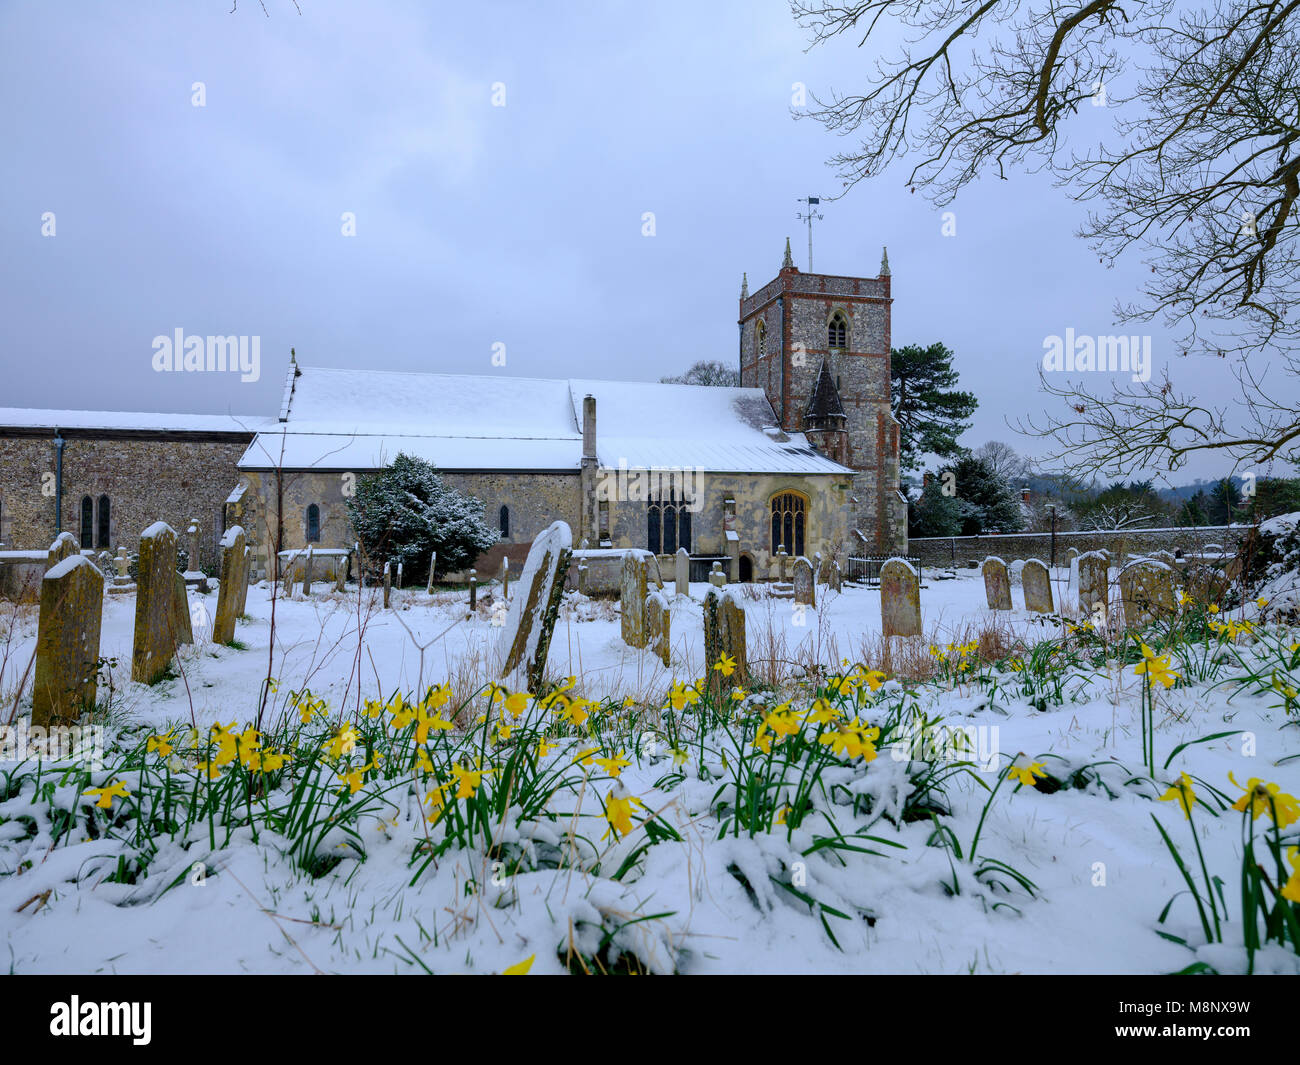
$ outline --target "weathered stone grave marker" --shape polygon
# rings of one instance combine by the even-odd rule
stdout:
[[[45,573],[41,584],[33,694],[32,725],[44,727],[60,724],[76,725],[83,710],[93,707],[96,693],[103,605],[104,577],[89,559],[73,553]]]
[[[228,644],[234,639],[236,619],[239,613],[240,587],[247,588],[247,580],[244,571],[244,561],[246,554],[246,536],[241,526],[235,525],[226,530],[219,543],[220,575],[217,606],[212,631],[213,644]]]
[[[815,593],[814,572],[812,564],[806,557],[801,556],[795,560],[793,570],[794,602],[815,607]]]
[[[989,556],[984,561],[981,568],[985,585],[987,604],[991,610],[1012,610],[1009,578],[1006,565],[1003,560],[995,556]]]
[[[1128,565],[1119,573],[1119,587],[1126,625],[1130,628],[1137,628],[1161,617],[1172,615],[1176,610],[1172,581],[1172,569],[1161,561],[1143,560]]]
[[[156,522],[141,533],[137,566],[137,591],[132,658],[132,680],[147,684],[155,683],[165,672],[175,650],[175,583],[177,555],[176,549],[177,537],[175,531],[164,522]]]
[[[891,636],[916,636],[922,633],[919,597],[919,580],[915,569],[905,559],[891,558],[882,565],[880,572],[880,586],[883,635],[887,638]]]
[[[519,579],[518,591],[511,601],[497,646],[497,663],[500,676],[505,677],[522,667],[529,689],[535,691],[542,681],[552,633],[557,616],[572,552],[572,534],[568,525],[561,521],[552,524],[534,539]]]
[[[645,619],[645,606],[649,581],[647,561],[643,555],[633,551],[623,555],[620,584],[621,634],[623,641],[633,647],[645,647],[647,643]]]
[[[1054,608],[1050,576],[1046,565],[1038,559],[1027,559],[1022,567],[1021,580],[1026,610],[1043,613],[1051,613]]]

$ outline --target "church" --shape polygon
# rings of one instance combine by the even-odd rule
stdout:
[[[838,556],[906,553],[906,502],[899,489],[899,428],[890,411],[890,273],[886,254],[874,279],[806,273],[793,266],[788,240],[777,277],[752,292],[743,280],[738,311],[738,387],[341,369],[290,363],[276,417],[0,409],[0,552],[41,549],[65,529],[78,536],[83,549],[135,551],[140,531],[160,518],[181,532],[196,525],[201,565],[211,567],[222,529],[240,523],[250,535],[260,576],[274,572],[274,551],[351,546],[346,506],[358,480],[403,453],[432,462],[448,484],[481,500],[500,541],[477,561],[480,572],[495,574],[504,556],[521,563],[534,536],[555,520],[565,520],[588,547],[643,548],[667,558],[683,547],[696,559],[719,562],[733,582],[767,578],[777,554]]]

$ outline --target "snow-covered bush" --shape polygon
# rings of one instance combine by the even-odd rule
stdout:
[[[400,453],[389,467],[377,473],[359,478],[354,496],[347,501],[349,517],[366,557],[380,570],[385,561],[403,562],[405,578],[422,581],[427,577],[430,554],[436,551],[438,572],[453,572],[471,566],[477,556],[497,542],[497,534],[483,522],[484,503],[445,484],[432,463]]]

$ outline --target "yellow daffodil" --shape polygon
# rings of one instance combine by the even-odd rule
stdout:
[[[374,699],[367,699],[363,705],[363,712],[366,717],[370,719],[376,719],[382,716],[385,705]]]
[[[632,815],[634,807],[644,808],[645,804],[640,799],[633,796],[618,798],[611,795],[605,800],[605,815],[609,827],[601,839],[606,839],[612,832],[617,837],[624,836],[633,830]]]
[[[535,960],[535,953],[520,962],[503,970],[502,975],[525,975],[530,971]]]
[[[394,731],[400,732],[405,730],[415,720],[416,714],[415,708],[405,702],[404,698],[399,694],[393,697],[392,707],[389,712],[392,716],[391,725]]]
[[[1210,604],[1208,608],[1208,613],[1213,615],[1219,613],[1219,606],[1216,604]]]
[[[526,710],[529,703],[532,699],[531,693],[523,692],[516,692],[507,696],[504,701],[504,709],[513,717],[517,718]]]
[[[1287,851],[1287,857],[1293,871],[1280,893],[1282,897],[1296,903],[1300,903],[1300,848],[1290,847]]]
[[[713,669],[722,673],[722,677],[730,677],[736,671],[736,663],[734,658],[723,653],[716,664],[715,662]]]
[[[738,687],[733,689],[730,695],[730,700],[739,702],[746,698],[747,692],[742,688]]]
[[[1268,604],[1270,600],[1265,597],[1259,597],[1256,601],[1257,609],[1263,610]]]
[[[1253,821],[1263,814],[1268,814],[1272,820],[1275,816],[1277,827],[1284,828],[1300,819],[1300,802],[1292,795],[1281,792],[1277,784],[1263,781],[1259,778],[1250,778],[1242,796],[1233,804],[1232,809],[1243,812],[1249,807]],[[1229,778],[1235,786],[1242,787],[1235,780],[1230,772]]]
[[[814,700],[813,704],[805,716],[808,722],[816,725],[825,724],[838,719],[844,715],[841,711],[827,702],[823,699],[819,698]]]
[[[609,776],[617,778],[621,775],[622,769],[631,764],[630,760],[624,757],[625,752],[620,750],[617,755],[592,759],[593,763],[602,768]]]
[[[538,741],[536,747],[536,753],[538,758],[545,758],[557,746],[545,737],[541,737]]]
[[[1196,798],[1193,783],[1186,772],[1182,772],[1175,783],[1160,797],[1160,801],[1167,801],[1178,800],[1184,811],[1186,818],[1190,819],[1190,812],[1196,802]]]
[[[868,726],[856,718],[854,721],[840,725],[835,731],[829,732],[819,737],[819,743],[830,747],[833,753],[855,759],[860,756],[867,762],[874,761],[878,754],[873,743],[879,738],[880,728]]]
[[[621,704],[624,709],[630,709],[634,708],[636,704],[634,698],[630,697],[625,697]]]
[[[1156,681],[1168,688],[1172,686],[1179,677],[1178,673],[1170,668],[1168,654],[1156,656],[1154,651],[1146,645],[1142,644],[1143,661],[1136,664],[1133,671],[1137,675],[1147,675],[1149,679]]]
[[[476,767],[473,771],[464,767],[457,761],[452,767],[453,783],[457,785],[456,798],[460,799],[473,797],[481,786],[484,776],[492,775],[493,770],[483,770],[480,762],[476,762]]]
[[[586,767],[591,765],[593,757],[599,752],[600,747],[590,747],[579,752],[575,757],[572,764]]]
[[[426,818],[429,823],[436,824],[445,811],[445,789],[452,785],[442,784],[430,791],[425,797],[424,801],[430,808]]]
[[[671,749],[673,764],[677,766],[685,764],[689,757],[687,751],[676,747]]]
[[[87,789],[83,794],[87,796],[97,796],[97,800],[94,805],[99,808],[110,809],[114,797],[124,798],[129,797],[131,793],[127,788],[125,781],[118,781],[105,787]]]
[[[325,746],[324,751],[326,757],[332,761],[351,753],[355,748],[360,737],[351,723],[347,723],[335,729]]]
[[[428,740],[430,731],[446,731],[453,728],[453,722],[443,718],[440,712],[429,714],[425,705],[421,704],[416,710],[415,716],[416,728],[414,736],[415,744],[423,746]]]
[[[1008,768],[1007,774],[1009,779],[1017,780],[1020,784],[1032,787],[1036,778],[1046,777],[1044,763],[1029,760],[1026,755],[1020,754]]]
[[[152,736],[147,740],[146,749],[148,753],[156,753],[164,759],[171,755],[174,749],[172,741],[174,730],[169,730],[166,734]]]

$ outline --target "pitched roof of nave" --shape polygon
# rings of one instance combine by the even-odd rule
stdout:
[[[381,468],[400,452],[421,457],[448,471],[549,471],[578,473],[582,457],[582,408],[585,395],[596,398],[597,458],[602,467],[703,469],[712,472],[843,474],[851,472],[814,450],[802,434],[779,432],[772,407],[761,389],[708,387],[652,383],[339,369],[298,366],[290,371],[281,422],[260,432],[239,463],[242,469],[286,468],[349,471]]]

